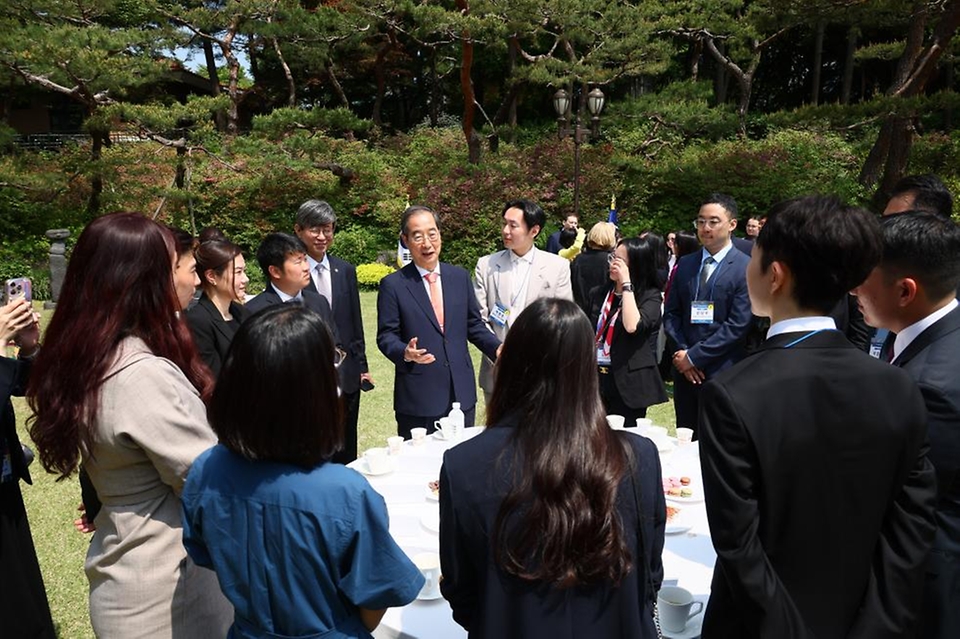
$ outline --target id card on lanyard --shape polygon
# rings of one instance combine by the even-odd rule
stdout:
[[[700,285],[698,281],[693,300],[691,303],[690,318],[691,324],[713,324],[715,315],[715,304],[713,300],[714,287],[719,273],[722,267],[722,262],[717,264],[708,281],[708,299],[704,300],[700,300]]]

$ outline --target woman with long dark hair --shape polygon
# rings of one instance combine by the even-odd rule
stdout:
[[[541,298],[525,309],[509,332],[497,363],[494,392],[487,410],[487,430],[445,452],[440,478],[440,549],[443,578],[441,590],[453,609],[454,619],[475,638],[657,637],[652,613],[654,598],[661,582],[665,509],[659,459],[655,446],[649,439],[609,428],[599,395],[595,361],[594,331],[575,303],[555,298]]]
[[[194,337],[200,355],[210,368],[214,376],[218,375],[233,337],[246,315],[242,305],[248,279],[245,269],[245,261],[239,247],[227,240],[211,240],[201,243],[195,252],[197,270],[200,275],[202,293],[197,303],[187,311],[186,318]]]
[[[228,354],[210,404],[209,419],[221,443],[199,457],[191,470],[183,493],[184,515],[184,543],[196,563],[213,567],[237,614],[231,637],[369,637],[387,607],[404,605],[415,598],[425,580],[389,534],[385,501],[359,473],[329,461],[342,444],[343,408],[338,398],[335,342],[322,317],[300,304],[279,304],[264,309],[241,326]]]
[[[197,356],[188,328],[176,318],[180,307],[174,283],[175,245],[171,231],[139,214],[121,213],[100,217],[86,226],[73,251],[58,304],[46,334],[47,345],[37,357],[26,395],[35,414],[30,430],[44,468],[67,478],[82,462],[103,505],[95,520],[96,530],[88,551],[85,569],[90,586],[90,615],[94,632],[101,637],[223,637],[233,614],[211,571],[195,566],[183,550],[179,495],[193,459],[217,442],[208,424],[203,399],[213,386],[208,370]]]
[[[608,414],[624,415],[627,428],[632,426],[637,418],[645,417],[648,406],[667,401],[666,391],[657,367],[656,342],[661,322],[661,297],[656,266],[656,246],[645,237],[621,240],[611,257],[609,285],[592,290],[590,319],[596,328],[596,347],[600,392]]]

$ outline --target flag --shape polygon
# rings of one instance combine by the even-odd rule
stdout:
[[[398,240],[397,259],[397,268],[402,268],[412,261],[412,256],[410,251],[406,246],[401,235]]]
[[[616,207],[616,199],[615,195],[612,195],[611,198],[610,208],[608,216],[608,222],[618,226],[618,213]]]

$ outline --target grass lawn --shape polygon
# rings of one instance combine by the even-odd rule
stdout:
[[[60,637],[68,639],[94,637],[89,621],[87,602],[87,583],[82,570],[89,537],[76,532],[72,525],[80,499],[79,487],[75,477],[61,482],[55,481],[55,476],[46,474],[37,462],[31,468],[34,482],[32,486],[21,484],[31,527],[55,623]],[[361,299],[369,366],[376,388],[362,396],[359,423],[359,450],[386,445],[386,438],[395,434],[396,426],[392,410],[393,380],[393,365],[376,349],[376,293],[362,292]],[[672,431],[675,423],[672,403],[652,407],[647,414],[656,424],[665,425]],[[25,443],[30,441],[24,425],[29,411],[24,400],[15,397],[14,404],[17,412],[20,437]],[[484,413],[481,401],[477,409],[477,424],[483,423]],[[471,346],[475,369],[479,369],[479,352]],[[51,312],[45,311],[43,315],[44,326]]]

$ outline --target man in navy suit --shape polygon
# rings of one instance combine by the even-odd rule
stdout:
[[[279,303],[296,302],[303,304],[320,315],[330,329],[339,348],[340,341],[329,303],[321,296],[311,290],[306,290],[310,277],[309,266],[305,246],[297,237],[283,233],[271,233],[264,238],[257,252],[257,260],[268,282],[265,290],[245,304],[248,318],[263,308]]]
[[[703,250],[684,256],[679,262],[664,312],[664,328],[678,346],[672,357],[674,368],[674,398],[677,426],[694,429],[696,438],[700,389],[703,382],[743,358],[745,341],[752,319],[745,273],[750,257],[732,246],[731,237],[737,223],[737,205],[730,196],[714,192],[702,203],[695,224]]]
[[[459,402],[468,427],[473,425],[477,395],[474,371],[467,344],[472,343],[491,359],[496,359],[500,345],[499,339],[487,329],[481,317],[469,274],[464,269],[439,261],[442,242],[438,215],[426,206],[414,205],[404,211],[401,221],[401,235],[412,256],[412,263],[381,280],[378,297],[378,346],[382,353],[396,365],[394,407],[400,436],[409,437],[413,427],[434,428],[434,421],[448,414],[454,402]]]
[[[344,427],[344,448],[333,457],[335,462],[346,464],[357,458],[357,435],[361,385],[373,383],[368,369],[356,271],[353,265],[330,254],[329,250],[335,240],[336,214],[328,202],[317,200],[308,200],[299,207],[294,228],[296,234],[306,247],[311,279],[307,287],[325,298],[332,308],[334,322],[347,355],[339,368],[340,384],[346,412]]]
[[[892,348],[893,364],[906,370],[917,382],[928,411],[929,456],[937,475],[936,534],[927,563],[920,637],[942,639],[960,637],[960,373],[960,314],[956,294],[960,276],[960,228],[950,219],[928,212],[907,212],[882,218],[884,247],[882,262],[855,291],[868,325],[891,330],[896,335]]]

